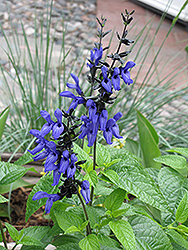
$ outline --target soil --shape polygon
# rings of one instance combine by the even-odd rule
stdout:
[[[26,205],[28,196],[31,192],[31,188],[27,188],[21,187],[17,189],[12,191],[11,196],[10,204],[12,212],[11,213],[11,225],[12,225],[18,230],[20,230],[27,227],[34,226],[53,226],[53,224],[52,220],[45,219],[43,215],[44,215],[44,212],[45,206],[42,207],[38,210],[31,216],[27,222],[25,222]],[[6,230],[5,234],[7,241],[8,242],[12,242],[12,240],[8,232]],[[4,217],[0,217],[0,219],[2,222],[4,228],[4,222],[6,222],[10,223],[8,218]],[[7,193],[3,195],[4,197],[8,198],[9,193]]]

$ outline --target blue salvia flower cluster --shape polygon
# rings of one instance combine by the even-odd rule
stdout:
[[[50,114],[46,111],[42,110],[40,113],[42,118],[47,121],[40,130],[31,129],[30,133],[37,138],[37,145],[34,149],[29,151],[33,155],[37,154],[34,158],[35,161],[47,158],[44,165],[46,174],[53,172],[53,181],[52,186],[59,185],[61,180],[60,192],[56,194],[49,194],[40,190],[33,196],[33,200],[38,200],[42,198],[48,198],[45,209],[46,213],[50,212],[53,202],[61,199],[65,197],[69,198],[78,193],[78,186],[81,186],[81,194],[87,205],[90,201],[90,185],[87,180],[81,181],[75,179],[76,169],[81,170],[80,165],[86,162],[85,160],[79,162],[77,157],[73,150],[73,142],[77,139],[83,139],[87,137],[89,147],[93,146],[96,141],[99,130],[108,144],[112,144],[112,136],[119,138],[123,138],[120,134],[117,122],[122,117],[122,113],[119,112],[109,119],[106,105],[114,103],[116,98],[115,91],[121,91],[120,83],[122,79],[125,84],[129,85],[133,83],[129,70],[135,66],[134,61],[129,61],[123,66],[124,62],[123,58],[128,55],[130,51],[119,53],[121,44],[129,45],[135,41],[126,38],[127,34],[126,26],[132,21],[131,13],[122,14],[123,21],[125,25],[121,39],[118,33],[119,45],[116,53],[108,56],[112,61],[111,65],[102,60],[103,52],[108,48],[103,48],[101,42],[103,37],[107,35],[109,31],[104,33],[103,30],[106,20],[105,18],[97,19],[101,29],[98,30],[98,35],[100,39],[99,43],[95,43],[95,47],[89,52],[91,53],[87,63],[90,73],[87,77],[87,81],[91,86],[90,96],[86,96],[80,87],[79,82],[79,78],[74,74],[70,74],[75,83],[67,83],[68,88],[77,92],[74,94],[68,90],[60,93],[60,96],[73,99],[67,111],[56,109],[54,113],[57,121],[52,121]],[[79,118],[72,115],[77,108],[81,104],[85,106],[87,112]],[[53,141],[46,140],[45,136],[50,133]],[[114,67],[116,61],[120,61],[120,66]],[[67,123],[62,122],[63,117],[67,119]],[[75,132],[80,127],[79,132]]]

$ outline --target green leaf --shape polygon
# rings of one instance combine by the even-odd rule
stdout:
[[[69,244],[70,242],[73,243],[77,243],[81,240],[76,236],[70,235],[60,235],[56,237],[55,238],[53,242],[53,245],[57,247],[57,246],[61,246],[64,245],[62,246]]]
[[[45,235],[48,234],[51,229],[49,226],[34,226],[30,227],[24,228],[23,237],[28,236],[29,236],[36,239],[40,241],[41,240],[42,240]]]
[[[33,168],[26,168],[15,164],[4,162],[0,162],[0,185],[6,185],[11,183],[22,177],[27,171],[31,171],[38,172]]]
[[[101,171],[101,173],[105,176],[114,184],[118,185],[119,183],[119,177],[117,173],[113,170],[111,169],[106,170],[105,172]]]
[[[27,201],[26,214],[25,220],[27,221],[32,214],[36,211],[42,206],[46,203],[47,198],[40,199],[39,201],[33,201],[32,198],[35,193],[39,191],[44,191],[48,193],[49,194],[57,193],[59,190],[57,186],[52,186],[53,180],[53,176],[51,175],[49,176],[45,176],[41,177],[41,178],[37,183],[32,190],[32,192],[30,193]]]
[[[41,242],[37,239],[28,235],[26,236],[24,236],[19,242],[19,244],[27,245],[32,246],[41,246],[42,244],[42,242]]]
[[[80,250],[81,249],[77,243],[71,243],[73,242],[69,243],[68,243],[62,246],[60,246],[56,249],[61,250],[74,250],[72,249],[76,250]]]
[[[18,165],[25,165],[33,161],[33,156],[34,155],[30,154],[28,151],[24,154],[16,161],[14,163]]]
[[[171,247],[170,241],[165,233],[158,223],[143,215],[134,215],[129,218],[129,222],[131,225],[133,230],[136,237],[140,242],[140,243],[143,247],[143,249],[150,249],[155,250],[153,249],[162,250],[173,250],[172,245]],[[145,245],[148,247],[144,248],[144,246]],[[144,243],[146,244],[141,244]]]
[[[56,207],[55,207],[52,209],[55,217],[60,228],[65,231],[69,228],[73,226],[77,227],[77,228],[82,225],[83,221],[83,219],[76,214],[73,210],[65,211],[63,211],[59,209]]]
[[[0,250],[5,250],[7,249],[2,246],[0,246]]]
[[[176,212],[176,216],[175,214],[176,220],[178,222],[183,223],[187,220],[188,216],[188,195],[186,190],[185,193],[181,201],[180,202]]]
[[[7,118],[10,110],[10,106],[9,106],[3,110],[0,115],[0,141],[4,130]]]
[[[178,225],[176,229],[177,231],[181,233],[185,233],[187,237],[188,235],[188,227],[187,227],[183,225]]]
[[[126,138],[125,144],[123,148],[129,151],[135,155],[138,156],[140,155],[140,146],[138,142],[133,140],[129,138]]]
[[[120,244],[115,240],[107,236],[102,234],[98,234],[97,237],[100,243],[103,245],[114,249],[115,248],[120,248]]]
[[[73,150],[75,154],[76,152],[77,154],[78,161],[85,160],[86,160],[88,161],[84,164],[83,165],[87,164],[88,165],[93,164],[93,162],[91,158],[82,148],[75,143],[74,144]]]
[[[116,221],[110,221],[109,224],[110,227],[113,232],[122,245],[127,249],[125,250],[136,250],[136,245],[135,236],[133,230],[131,226],[127,221],[123,220],[118,220]]]
[[[182,237],[184,236],[182,236],[176,231],[172,229],[166,229],[166,233],[170,236],[170,239],[179,245],[187,249],[188,249],[188,241],[187,241]]]
[[[163,214],[162,212],[163,225],[166,226],[170,224],[174,221],[175,221],[175,214],[179,204],[183,197],[185,192],[185,189],[188,190],[188,179],[184,177],[172,168],[165,167],[160,170],[158,180],[160,189],[162,192],[173,214],[167,213]]]
[[[91,147],[88,147],[87,144],[86,140],[84,140],[83,150],[89,155],[90,151],[91,151]]]
[[[86,208],[88,215],[91,226],[92,227],[93,227],[97,224],[99,224],[100,216],[103,216],[105,211],[104,208],[96,207],[86,206]]]
[[[165,151],[170,152],[175,152],[180,154],[186,157],[188,157],[188,148],[184,148],[177,147],[173,148]]]
[[[10,186],[13,191],[14,190],[20,187],[27,187],[25,186],[29,187],[33,186],[32,184],[25,181],[21,178],[17,180],[14,182],[15,183],[0,186],[0,194],[3,194],[9,192],[10,188]],[[11,187],[11,184],[13,186]]]
[[[125,198],[126,192],[126,191],[120,188],[115,189],[107,198],[106,197],[105,204],[104,202],[106,208],[111,211],[114,211],[121,207],[122,204]]]
[[[95,170],[91,170],[88,174],[87,172],[85,176],[84,175],[84,180],[88,180],[91,186],[95,187],[98,182],[97,174]]]
[[[79,226],[80,231],[83,231],[86,227],[88,225],[89,221],[85,221],[85,223],[84,221],[80,227]]]
[[[4,196],[0,195],[0,203],[8,202],[8,198],[7,200]]]
[[[163,155],[165,156],[161,156],[153,159],[157,162],[158,162],[162,163],[175,169],[176,170],[177,170],[181,169],[186,168],[187,165],[186,160],[184,157],[177,155]]]
[[[151,205],[156,208],[162,211],[166,211],[170,213],[171,213],[171,211],[163,195],[154,181],[148,173],[146,169],[142,167],[142,165],[141,164],[137,162],[136,164],[127,166],[127,162],[123,160],[111,168],[118,174],[119,178],[119,187],[126,190],[129,194],[130,193],[135,196],[140,200],[146,203]]]
[[[158,146],[159,139],[157,134],[154,128],[153,127],[145,117],[137,110],[137,121],[139,133],[140,144],[142,151],[143,155],[143,159],[145,167],[150,167],[159,169],[161,168],[161,164],[154,161],[153,158],[160,156],[161,154],[159,149]]]
[[[83,250],[100,250],[100,246],[97,236],[93,234],[91,234],[81,240],[79,243],[80,248]]]
[[[11,237],[13,241],[17,241],[19,238],[19,233],[17,229],[13,226],[5,222],[5,226],[6,226]]]
[[[65,234],[69,234],[70,232],[70,234],[75,232],[79,232],[80,231],[76,226],[73,226],[69,227],[67,230],[66,228]]]
[[[96,148],[96,162],[98,166],[96,167],[101,167],[105,165],[103,164],[107,164],[111,162],[111,157],[107,147],[99,143],[97,143]]]

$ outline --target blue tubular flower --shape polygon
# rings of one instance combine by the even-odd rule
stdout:
[[[42,110],[40,111],[41,117],[42,117],[48,122],[46,123],[45,123],[41,129],[41,132],[43,136],[47,135],[51,130],[53,126],[55,123],[55,122],[51,120],[51,116],[50,115],[47,111]]]
[[[135,65],[136,64],[132,61],[130,61],[126,63],[125,67],[121,68],[121,75],[126,85],[127,84],[129,85],[133,83],[133,81],[130,77],[130,72],[127,70],[134,67]]]
[[[64,131],[64,127],[62,123],[62,111],[58,108],[57,108],[54,113],[54,114],[57,119],[57,121],[54,125],[52,129],[52,136],[53,136],[55,140],[57,140],[63,132]]]
[[[98,127],[99,126],[99,122],[95,123],[95,124],[91,122],[91,121],[87,116],[83,116],[82,115],[81,120],[85,122],[84,123],[81,127],[81,129],[80,127],[81,133],[78,138],[81,139],[82,139],[87,135],[88,142],[88,146],[91,147],[94,143],[96,139]]]
[[[65,174],[66,171],[69,165],[69,152],[70,151],[67,150],[63,151],[62,155],[64,156],[61,158],[59,169],[59,172]]]
[[[77,76],[73,74],[71,74],[71,75],[74,80],[76,84],[73,84],[67,83],[67,87],[71,88],[72,89],[76,89],[77,93],[80,95],[82,95],[82,90],[80,88],[79,84],[79,80]]]
[[[97,109],[96,104],[93,100],[89,99],[86,103],[86,106],[89,107],[89,119],[92,120],[93,123],[96,123],[98,118],[97,114],[96,116]]]
[[[53,142],[51,141],[47,143],[46,148],[47,153],[48,151],[48,155],[47,157],[44,165],[45,169],[45,172],[51,171],[55,169],[56,169],[56,165],[54,163],[57,161],[59,152],[56,149],[56,144]]]
[[[97,66],[99,62],[99,61],[102,57],[103,53],[103,49],[101,46],[100,49],[94,48],[92,51],[91,49],[90,53],[91,51],[90,59],[93,63],[94,64],[90,63],[89,65],[87,62],[87,67],[88,65],[91,69],[94,65]],[[93,51],[94,49],[94,52],[93,54]]]
[[[78,160],[75,154],[73,153],[70,158],[71,160],[71,164],[68,166],[67,171],[67,180],[69,178],[73,178],[74,175],[76,171],[76,167],[75,162]]]
[[[68,111],[65,112],[69,113],[70,109],[77,109],[75,108],[79,105],[77,104],[81,104],[85,103],[85,102],[84,98],[77,96],[76,96],[72,93],[69,91],[64,91],[60,93],[60,96],[71,98],[73,99],[73,100],[68,110]]]
[[[43,191],[39,191],[36,193],[35,194],[32,199],[34,201],[44,198],[48,198],[46,202],[45,211],[45,213],[50,213],[50,210],[53,204],[53,202],[58,201],[56,200],[60,200],[61,196],[60,198],[60,195],[56,194],[49,194]]]
[[[57,165],[55,170],[53,170],[53,182],[52,186],[58,185],[59,183],[60,178],[61,174],[59,171],[59,165]]]
[[[84,180],[81,185],[81,192],[80,190],[81,194],[86,202],[86,204],[88,204],[90,200],[90,192],[89,185],[90,187],[89,181],[85,180]]]
[[[39,144],[32,150],[28,150],[32,155],[36,155],[34,154],[38,153],[45,147],[47,140],[44,139],[42,135],[41,131],[35,129],[31,129],[29,133],[33,135],[39,139],[35,140],[37,141],[35,142]]]
[[[112,93],[112,86],[111,81],[107,76],[107,74],[108,68],[104,65],[101,69],[103,77],[103,79],[101,83],[103,87],[107,92]]]
[[[103,132],[105,130],[108,116],[108,111],[106,110],[102,110],[101,115],[100,113],[99,120],[100,128]]]
[[[112,83],[114,87],[115,90],[119,91],[121,89],[120,86],[120,77],[119,76],[120,72],[119,68],[116,67],[114,70],[112,77]]]
[[[118,112],[115,116],[107,121],[106,128],[103,133],[103,135],[105,139],[108,144],[112,144],[111,139],[112,139],[112,135],[113,135],[117,138],[123,138],[123,137],[119,135],[119,128],[117,124],[116,125],[116,121],[120,119],[122,117],[122,113],[120,112]]]

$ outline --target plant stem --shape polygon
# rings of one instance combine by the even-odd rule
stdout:
[[[89,220],[89,219],[86,208],[81,196],[80,195],[79,191],[77,194],[79,198],[82,205],[86,220],[88,221],[88,223],[86,227],[86,234],[88,235],[92,233],[91,230],[91,226]]]
[[[8,249],[7,246],[6,240],[4,235],[2,223],[0,220],[0,228],[3,241],[5,248]]]
[[[96,162],[96,146],[97,138],[94,143],[93,150],[93,170],[95,170]],[[89,202],[89,206],[92,206],[93,197],[94,193],[94,188],[92,185],[91,189],[91,193],[90,198],[91,201]]]

